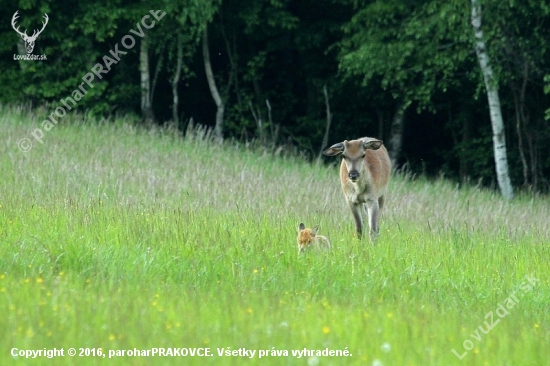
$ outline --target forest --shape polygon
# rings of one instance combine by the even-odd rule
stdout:
[[[77,2],[62,0],[2,0],[3,19],[0,23],[0,104],[8,105],[45,106],[62,124],[64,112],[75,111],[107,119],[114,115],[134,115],[141,123],[177,127],[183,134],[191,124],[209,126],[216,138],[258,143],[274,153],[299,153],[309,160],[323,159],[321,150],[333,143],[369,135],[384,140],[396,168],[413,175],[443,176],[460,184],[480,185],[497,189],[508,199],[518,192],[547,193],[550,189],[550,69],[550,3],[543,0],[405,0],[244,0],[199,0],[151,1],[117,0]],[[47,129],[47,119],[40,128]]]

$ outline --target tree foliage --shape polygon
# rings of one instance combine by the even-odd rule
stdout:
[[[183,131],[189,120],[214,127],[216,108],[206,81],[200,41],[204,29],[208,26],[212,70],[225,106],[224,136],[245,140],[256,139],[284,150],[296,148],[314,157],[321,147],[326,128],[326,103],[330,104],[332,121],[329,131],[329,143],[369,135],[390,141],[393,132],[391,126],[397,109],[403,108],[405,116],[400,164],[417,173],[442,174],[458,180],[481,181],[490,186],[496,182],[492,151],[490,123],[482,76],[477,63],[469,17],[470,2],[423,0],[302,0],[198,0],[154,1],[116,0],[81,2],[42,0],[3,1],[6,16],[0,24],[0,103],[56,104],[82,82],[82,78],[152,9],[161,10],[167,15],[147,32],[152,106],[159,124],[173,120]],[[547,191],[550,183],[550,55],[547,41],[550,37],[550,5],[542,0],[483,0],[484,30],[499,90],[509,153],[510,172],[514,185],[535,191]],[[140,113],[140,91],[139,46],[127,52],[78,104],[77,108],[101,115],[116,113]],[[34,54],[48,56],[46,61],[13,60],[20,51],[20,37],[11,27],[10,18],[17,10],[21,16],[18,22],[24,30],[39,27],[46,12],[50,21],[36,42]]]

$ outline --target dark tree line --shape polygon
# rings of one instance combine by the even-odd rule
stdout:
[[[78,109],[99,115],[132,113],[151,123],[173,123],[184,131],[190,120],[213,127],[217,138],[254,139],[272,147],[291,146],[317,157],[325,144],[367,135],[383,138],[396,165],[416,173],[443,174],[458,181],[471,181],[499,187],[506,197],[503,161],[511,186],[535,192],[548,191],[550,184],[550,6],[545,0],[449,0],[375,0],[201,0],[151,1],[117,0],[82,2],[35,0],[2,1],[4,17],[0,25],[0,103],[58,104],[82,83],[82,77],[111,55],[115,46],[124,51],[78,103]],[[44,61],[14,60],[27,52],[22,38],[11,25],[17,10],[16,25],[29,36],[42,27],[46,13],[49,21],[37,38],[32,54],[48,56]],[[133,35],[136,45],[126,50],[120,42],[127,34]],[[151,16],[142,22],[150,10],[160,10],[164,16],[159,20]]]

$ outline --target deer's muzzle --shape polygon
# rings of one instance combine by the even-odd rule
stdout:
[[[356,170],[351,170],[348,175],[349,179],[353,182],[357,181],[360,175],[358,171]]]

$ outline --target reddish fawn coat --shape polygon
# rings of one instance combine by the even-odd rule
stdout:
[[[363,214],[367,214],[369,222],[371,242],[375,243],[379,232],[379,213],[384,204],[384,196],[388,184],[391,171],[391,161],[382,141],[367,136],[360,139],[338,143],[325,150],[324,154],[328,156],[342,155],[343,159],[340,168],[340,178],[342,189],[355,221],[357,236],[361,238],[363,231]]]
[[[306,228],[304,224],[300,223],[298,230],[297,240],[298,244],[298,250],[299,254],[309,250],[313,248],[317,250],[330,250],[331,246],[329,241],[327,237],[321,235],[317,235],[319,224],[312,229]]]

